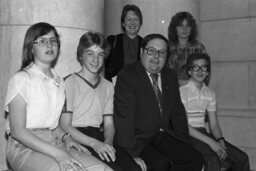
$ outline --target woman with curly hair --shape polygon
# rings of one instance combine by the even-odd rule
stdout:
[[[198,31],[196,22],[193,16],[188,12],[184,11],[185,12],[180,12],[174,15],[172,18],[168,28],[169,47],[170,53],[169,59],[167,63],[167,66],[176,70],[178,75],[179,83],[181,85],[185,84],[188,80],[188,76],[186,72],[186,64],[188,56],[193,53],[206,53],[206,50],[203,44],[200,43],[197,39]]]

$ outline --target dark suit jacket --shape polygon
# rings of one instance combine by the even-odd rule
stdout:
[[[163,101],[162,118],[158,105],[156,97],[147,73],[140,61],[123,69],[118,75],[115,87],[114,106],[114,119],[116,131],[116,142],[123,147],[134,157],[138,156],[145,145],[150,142],[155,135],[159,133],[160,128],[163,128],[165,132],[182,140],[188,141],[188,125],[185,110],[180,98],[178,82],[176,72],[169,68],[163,68],[161,73]]]
[[[105,67],[105,75],[106,79],[110,80],[111,82],[111,78],[117,75],[120,70],[124,67],[124,58],[123,39],[123,33],[120,34],[116,35],[111,35],[107,37],[107,41],[110,43],[111,47],[111,52],[107,59],[106,58]],[[139,44],[138,50],[138,54],[137,58],[139,61],[140,57],[140,46],[142,39],[142,37],[138,36]]]

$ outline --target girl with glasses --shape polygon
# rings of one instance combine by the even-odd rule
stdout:
[[[12,76],[9,81],[7,94],[6,98],[5,109],[8,114],[7,124],[6,128],[8,137],[7,154],[7,158],[12,170],[19,171],[82,171],[89,170],[93,171],[104,170],[109,167],[91,155],[87,149],[81,146],[73,140],[71,136],[59,127],[59,120],[65,99],[64,87],[64,82],[53,69],[58,57],[60,50],[60,45],[59,36],[55,28],[51,25],[47,23],[36,23],[29,28],[26,33],[23,46],[22,63],[20,70]]]

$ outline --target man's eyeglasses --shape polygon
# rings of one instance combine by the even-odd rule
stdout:
[[[156,49],[152,47],[147,47],[149,48],[144,48],[147,52],[147,54],[151,56],[155,56],[157,53],[159,57],[162,58],[166,58],[167,56],[167,50],[163,49],[159,50],[156,50]]]
[[[194,72],[198,72],[200,70],[203,72],[208,72],[208,65],[203,65],[201,66],[197,65],[193,65],[190,67]]]
[[[40,48],[41,47],[47,47],[48,45],[57,46],[58,46],[59,42],[60,41],[56,38],[49,38],[51,39],[43,38],[39,38],[39,39],[33,42],[33,44],[38,44]]]

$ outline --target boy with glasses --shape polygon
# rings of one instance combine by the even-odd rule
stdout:
[[[187,61],[187,72],[190,79],[187,84],[180,87],[180,92],[182,101],[185,107],[187,115],[189,127],[189,133],[192,138],[192,142],[194,146],[202,155],[205,161],[205,171],[220,171],[223,166],[227,167],[231,166],[232,171],[249,171],[249,165],[248,156],[243,152],[236,147],[225,141],[218,123],[217,115],[216,110],[216,99],[214,91],[207,87],[205,83],[208,80],[211,69],[210,57],[206,54],[202,53],[195,53],[190,55]],[[209,120],[210,134],[206,130],[206,126],[205,117],[207,113]]]

